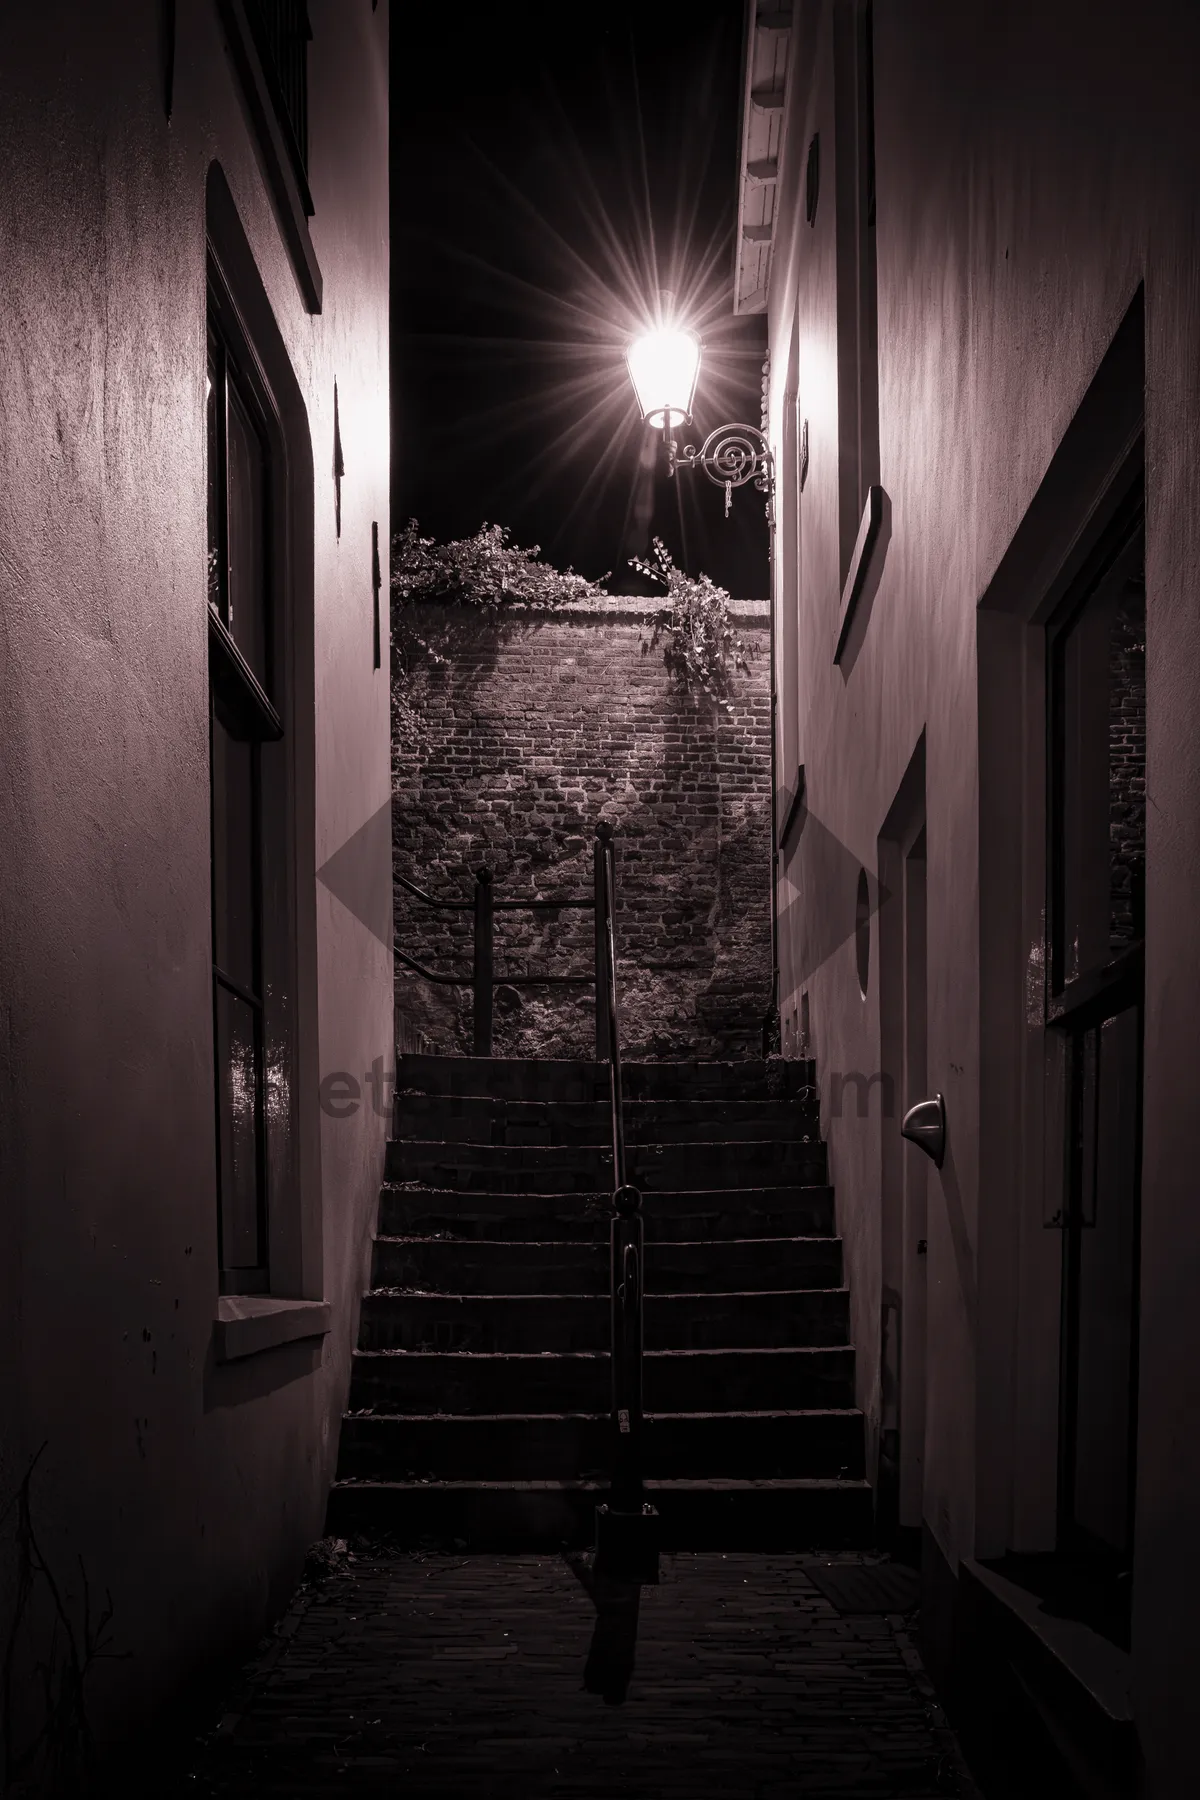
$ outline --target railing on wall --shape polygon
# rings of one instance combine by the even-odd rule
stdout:
[[[599,1573],[636,1582],[658,1580],[658,1515],[645,1501],[643,1481],[643,1300],[644,1240],[640,1190],[628,1181],[615,948],[615,871],[611,826],[599,825],[595,850],[596,963],[598,1059],[609,1063],[614,1188],[610,1232],[612,1470],[610,1500],[596,1509],[596,1568]],[[607,1042],[600,1048],[601,1009]]]
[[[645,1500],[643,1477],[643,1309],[644,1238],[640,1190],[628,1180],[615,949],[615,862],[612,826],[602,821],[597,829],[593,857],[593,896],[526,900],[496,899],[489,869],[478,870],[473,900],[438,900],[407,878],[396,876],[397,884],[424,905],[442,910],[474,913],[474,950],[472,976],[475,1055],[492,1055],[493,991],[496,985],[595,985],[596,1061],[608,1064],[613,1165],[613,1189],[610,1234],[611,1418],[611,1488],[608,1502],[598,1506],[596,1517],[596,1569],[615,1578],[636,1581],[658,1580],[658,1514]],[[496,974],[494,955],[494,916],[497,911],[556,911],[568,908],[594,912],[594,966],[592,974]],[[467,986],[467,976],[431,971],[405,952],[396,951],[397,960],[426,980],[440,985]]]
[[[508,899],[495,897],[492,872],[484,866],[477,871],[474,895],[470,900],[448,900],[435,898],[405,876],[395,876],[396,883],[424,905],[440,910],[474,913],[473,964],[471,976],[429,970],[409,954],[396,950],[395,959],[426,981],[441,985],[473,988],[473,1054],[486,1057],[492,1054],[494,989],[498,986],[594,986],[596,1001],[596,1058],[607,1061],[610,1041],[609,998],[604,945],[604,903],[609,877],[604,845],[611,859],[612,829],[603,822],[598,830],[594,854],[594,890],[591,897]],[[590,973],[551,974],[495,972],[494,914],[505,911],[554,912],[566,909],[593,911],[595,919],[594,970]]]

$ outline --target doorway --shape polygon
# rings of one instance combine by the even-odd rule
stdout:
[[[1047,628],[1048,712],[1048,1025],[1064,1038],[1066,1072],[1057,1547],[1065,1575],[1078,1590],[1076,1604],[1100,1630],[1128,1649],[1134,1502],[1139,1258],[1145,858],[1145,549],[1143,490],[1140,478]]]
[[[927,1094],[927,912],[925,786],[925,746],[922,734],[880,836],[880,993],[883,1090],[896,1096],[891,1115],[882,1119],[882,1207],[881,1429],[877,1510],[882,1537],[916,1548],[922,1521],[925,1444],[926,1380],[927,1158],[899,1135],[903,1112]]]

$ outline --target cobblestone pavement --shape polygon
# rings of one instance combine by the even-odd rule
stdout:
[[[198,1745],[182,1784],[157,1791],[237,1797],[353,1796],[578,1797],[726,1796],[757,1800],[828,1796],[831,1800],[932,1800],[936,1796],[978,1796],[914,1651],[909,1625],[900,1616],[841,1616],[815,1589],[795,1555],[687,1554],[664,1556],[661,1585],[633,1588],[597,1582],[584,1557],[370,1553],[357,1556],[317,1586],[303,1586],[268,1646],[229,1698],[220,1724]]]

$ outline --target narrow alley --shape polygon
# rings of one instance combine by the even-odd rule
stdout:
[[[337,1555],[327,1576],[303,1587],[172,1793],[236,1800],[299,1800],[303,1796],[454,1796],[482,1800],[551,1796],[756,1800],[967,1800],[977,1793],[915,1651],[909,1619],[917,1585],[912,1571],[855,1553],[814,1559],[756,1553],[666,1555],[658,1586],[596,1581],[587,1555],[468,1555],[449,1550]],[[813,1583],[845,1576],[834,1604]]]
[[[11,0],[0,27],[0,1800],[422,1800],[1195,1800],[1200,1793],[1200,1217],[1194,1172],[1200,1031],[1200,167],[1199,0],[453,0]]]

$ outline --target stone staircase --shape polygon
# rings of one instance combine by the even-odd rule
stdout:
[[[399,1058],[394,1138],[389,1142],[379,1221],[329,1513],[329,1531],[385,1531],[402,1540],[462,1538],[473,1548],[557,1547],[591,1542],[596,1504],[607,1495],[609,1376],[608,1226],[612,1180],[607,1067],[596,1063],[406,1056]],[[647,1497],[660,1509],[664,1548],[786,1549],[868,1543],[873,1526],[842,1266],[809,1062],[624,1065],[630,1178],[642,1188],[646,1244],[644,1404]]]

